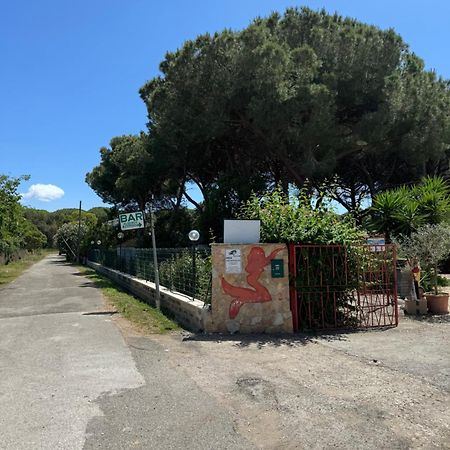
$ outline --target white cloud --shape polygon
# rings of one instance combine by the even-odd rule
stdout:
[[[53,201],[58,199],[64,196],[64,191],[59,187],[55,185],[49,184],[32,184],[26,193],[22,194],[22,199],[36,199],[40,201],[47,202]]]

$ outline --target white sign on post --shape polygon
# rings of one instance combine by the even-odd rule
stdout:
[[[237,244],[248,244],[259,243],[260,237],[260,220],[224,220],[224,243]]]
[[[225,272],[228,273],[241,273],[242,271],[241,254],[241,250],[239,249],[226,249],[225,252]]]
[[[120,214],[119,217],[120,226],[122,231],[127,230],[137,229],[144,228],[144,215],[142,211],[139,211],[131,213]]]

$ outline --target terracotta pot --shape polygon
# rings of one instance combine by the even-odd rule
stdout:
[[[449,311],[449,303],[448,305],[449,297],[449,293],[429,294],[428,292],[425,296],[427,300],[428,309],[429,313],[434,314],[447,314]]]

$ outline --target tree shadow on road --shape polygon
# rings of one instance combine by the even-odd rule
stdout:
[[[198,342],[202,341],[206,342],[227,343],[232,342],[236,347],[243,348],[252,346],[256,346],[259,350],[265,347],[277,347],[286,346],[291,347],[308,345],[313,339],[312,335],[302,334],[291,335],[289,334],[278,334],[274,335],[264,334],[255,334],[249,335],[235,334],[231,335],[213,334],[193,334],[183,338],[182,341],[187,342],[191,341]]]
[[[253,346],[260,348],[269,346],[276,347],[287,346],[289,347],[302,346],[312,343],[317,343],[321,341],[331,342],[336,341],[348,341],[349,335],[371,333],[381,333],[392,328],[376,328],[378,329],[354,329],[338,330],[289,334],[253,334],[249,335],[237,334],[221,334],[217,333],[205,334],[191,334],[182,338],[183,342],[195,341],[214,342],[218,343],[231,342],[235,343],[235,346],[243,348]]]
[[[65,266],[69,266],[73,265],[73,263],[65,260],[66,259],[51,259],[47,262],[50,264],[55,265]]]

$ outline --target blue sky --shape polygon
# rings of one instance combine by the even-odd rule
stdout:
[[[158,66],[166,51],[176,49],[186,40],[205,32],[219,31],[225,28],[242,29],[256,16],[264,16],[275,10],[283,12],[286,7],[307,5],[315,9],[324,7],[329,12],[337,12],[383,28],[393,27],[418,55],[425,60],[426,66],[446,78],[450,78],[450,28],[447,21],[450,16],[450,2],[443,0],[420,1],[416,0],[378,1],[348,0],[291,1],[277,0],[166,0],[162,2],[154,0],[0,0],[0,172],[12,176],[28,174],[32,177],[21,185],[21,192],[27,193],[23,203],[33,207],[50,210],[77,206],[81,199],[84,209],[103,205],[101,201],[84,181],[85,176],[99,161],[99,148],[108,144],[112,136],[139,132],[145,129],[146,110],[138,95],[139,86],[158,73]]]

